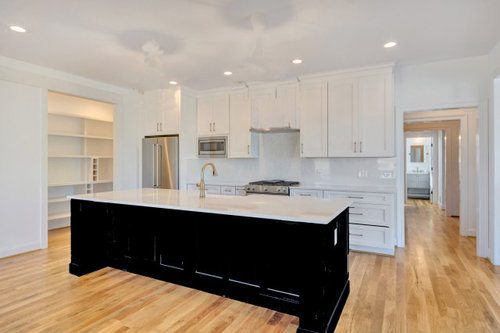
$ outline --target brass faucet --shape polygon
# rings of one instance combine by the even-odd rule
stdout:
[[[197,184],[200,188],[200,196],[201,198],[206,197],[205,188],[204,171],[205,169],[209,164],[212,168],[212,172],[213,176],[218,176],[218,174],[215,167],[213,163],[209,162],[208,162],[204,164],[201,169],[201,177],[200,182],[201,183]]]

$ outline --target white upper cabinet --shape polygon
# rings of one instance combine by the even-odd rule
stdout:
[[[333,78],[329,81],[328,112],[328,157],[377,157],[392,156],[394,152],[394,119],[392,70],[379,73],[369,73],[365,75],[358,73],[356,77],[350,78],[343,77],[339,78]]]
[[[357,95],[357,85],[355,80],[346,80],[330,81],[329,85],[328,100],[328,131],[329,135],[328,152],[328,156],[354,156],[357,144],[356,139],[358,134],[357,117],[357,100],[354,95]]]
[[[175,89],[166,89],[162,90],[157,90],[146,92],[144,95],[144,121],[143,134],[147,135],[174,134],[178,134],[179,130],[179,115],[180,113],[179,90]]]
[[[298,94],[297,83],[292,84],[284,84],[277,87],[277,91],[276,95],[277,99],[277,109],[282,118],[281,125],[283,127],[288,127],[294,129],[299,129],[298,104]]]
[[[197,121],[198,136],[229,135],[229,94],[219,94],[217,95],[203,96],[198,98]]]
[[[247,93],[246,92],[235,92],[230,94],[230,124],[229,147],[229,158],[253,158],[258,156],[258,135],[250,132],[251,120],[251,103]]]
[[[252,114],[255,120],[252,124],[253,128],[263,129],[276,128],[289,128],[298,129],[297,102],[297,83],[290,83],[269,87],[264,87],[252,89],[250,94],[251,96]]]
[[[393,84],[392,75],[382,75],[360,78],[358,82],[358,125],[359,131],[358,135],[359,147],[359,155],[370,157],[394,156],[394,117],[393,94]]]
[[[276,87],[269,87],[267,88],[262,88],[253,90],[250,92],[251,98],[251,111],[255,120],[252,124],[252,127],[260,129],[280,127],[282,122],[282,118],[278,111],[277,113],[276,92]]]
[[[327,105],[327,97],[328,91],[326,82],[308,83],[301,84],[300,91],[300,157],[327,157],[327,130],[328,132],[327,119],[328,112]]]

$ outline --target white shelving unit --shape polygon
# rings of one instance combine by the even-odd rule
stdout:
[[[70,225],[70,200],[65,197],[69,195],[108,191],[113,189],[113,116],[114,106],[111,104],[53,92],[49,92],[48,97],[48,218],[49,230]]]

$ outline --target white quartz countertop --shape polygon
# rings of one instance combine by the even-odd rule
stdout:
[[[396,193],[396,186],[372,185],[333,185],[311,184],[312,185],[304,184],[300,184],[297,186],[290,187],[292,188],[308,190],[330,190],[335,191],[358,192],[369,192],[390,193]]]
[[[287,221],[320,224],[327,224],[336,217],[350,205],[352,201],[347,199],[324,199],[254,194],[246,196],[232,196],[208,194],[205,198],[199,198],[199,191],[174,190],[145,188],[132,190],[106,192],[68,196],[67,198],[101,202],[132,205],[159,208],[228,215],[280,220]]]

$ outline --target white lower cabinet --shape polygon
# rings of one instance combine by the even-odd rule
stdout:
[[[241,195],[246,195],[246,192],[243,185],[229,185],[211,184],[207,184],[205,185],[206,193],[209,194],[234,195],[243,196]],[[187,186],[187,190],[195,190],[199,191],[199,186],[195,183],[188,183]]]
[[[365,251],[370,251],[370,248],[384,249],[389,247],[391,243],[391,228],[384,228],[366,225],[363,225],[350,223],[349,228],[349,238],[350,248],[353,249]],[[385,251],[371,251],[379,253],[385,253]]]
[[[290,196],[312,197],[319,198],[323,198],[323,190],[315,190],[301,189],[297,189],[291,188],[290,191]]]
[[[327,199],[332,198],[345,198],[353,201],[349,208],[349,245],[350,249],[359,251],[376,253],[393,255],[395,243],[395,230],[394,215],[395,205],[393,193],[364,192],[352,191],[354,192],[314,189],[290,188],[290,196],[304,196]]]

